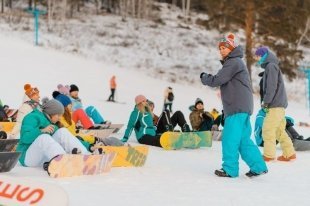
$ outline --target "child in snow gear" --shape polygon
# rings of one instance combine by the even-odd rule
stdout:
[[[74,148],[76,148],[80,150],[82,154],[90,154],[80,142],[65,128],[60,128],[58,122],[60,118],[64,112],[64,107],[58,100],[52,99],[42,103],[42,112],[37,109],[35,109],[24,118],[21,129],[21,137],[19,143],[17,147],[17,151],[22,152],[21,156],[19,160],[23,166],[34,167],[39,167],[43,166],[43,163],[49,161],[58,155],[62,154],[71,153]]]
[[[264,157],[265,161],[270,161],[275,159],[276,155],[276,140],[278,140],[280,144],[283,151],[283,154],[277,158],[280,161],[288,161],[296,159],[296,154],[291,140],[285,131],[285,127],[286,123],[285,118],[285,109],[288,105],[285,87],[284,82],[281,71],[279,67],[279,62],[275,55],[267,49],[267,47],[263,46],[258,48],[255,53],[255,58],[260,66],[264,69],[264,73],[262,79],[262,108],[266,114],[263,125],[262,132],[262,136],[264,140]]]
[[[164,93],[164,106],[163,111],[166,110],[168,110],[171,114],[172,112],[172,106],[174,98],[174,95],[171,87],[170,87],[166,88],[166,89]]]
[[[40,95],[39,90],[35,87],[33,87],[29,84],[25,84],[24,86],[25,94],[23,99],[23,103],[19,109],[18,110],[16,121],[16,122],[12,131],[9,135],[11,139],[16,139],[20,138],[20,133],[22,122],[25,116],[31,112],[35,109],[41,110],[40,103]]]
[[[79,120],[80,121],[84,128],[87,129],[101,129],[100,125],[96,126],[95,126],[89,118],[91,118],[95,124],[102,124],[109,125],[112,123],[109,121],[104,120],[102,116],[94,106],[88,106],[84,111],[83,106],[81,100],[78,95],[79,93],[79,89],[76,85],[72,84],[71,86],[70,84],[70,98],[72,102],[72,112],[73,110],[72,117],[73,120],[76,124]],[[87,116],[84,116],[86,112]]]
[[[235,36],[230,34],[221,40],[218,45],[222,58],[221,62],[223,66],[216,75],[201,73],[200,77],[203,84],[212,87],[220,87],[223,106],[225,117],[225,126],[223,130],[222,145],[223,161],[222,170],[216,170],[215,174],[221,177],[237,177],[239,174],[239,154],[249,167],[251,172],[258,174],[262,174],[267,172],[267,167],[258,148],[251,139],[251,131],[250,116],[253,110],[253,98],[250,80],[248,71],[243,61],[242,62],[243,52],[241,46],[236,46],[234,40]]]
[[[114,98],[116,87],[117,85],[115,79],[117,78],[113,75],[111,79],[110,80],[110,85],[111,93],[108,99],[108,101],[112,101],[113,103],[115,100],[115,96]]]

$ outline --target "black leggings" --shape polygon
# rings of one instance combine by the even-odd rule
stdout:
[[[157,125],[156,124],[157,128],[156,133],[159,134],[163,133],[167,131],[168,131],[168,125],[172,125],[173,129],[176,125],[178,125],[182,128],[186,122],[186,121],[182,112],[180,111],[176,111],[170,118],[170,114],[168,110],[165,110],[161,115],[159,118]]]
[[[144,144],[153,146],[162,147],[160,143],[160,136],[155,136],[147,135],[147,134],[143,136],[137,141],[141,144]]]

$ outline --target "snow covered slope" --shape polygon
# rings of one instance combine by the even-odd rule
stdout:
[[[113,168],[109,174],[99,176],[58,179],[52,179],[40,168],[26,168],[18,166],[10,172],[2,175],[14,177],[23,177],[32,181],[38,181],[60,185],[68,194],[70,201],[70,206],[127,205],[227,205],[250,206],[258,205],[271,206],[279,205],[284,206],[296,205],[301,206],[309,206],[310,180],[310,152],[298,152],[296,162],[286,163],[277,162],[268,164],[269,174],[255,179],[246,179],[243,174],[249,170],[241,160],[240,167],[240,177],[234,179],[218,178],[213,174],[214,170],[221,167],[221,146],[219,142],[215,142],[212,148],[204,148],[195,150],[165,151],[159,148],[151,147],[148,160],[143,168]],[[0,62],[1,82],[0,97],[3,103],[8,104],[12,107],[18,107],[21,103],[23,95],[23,85],[28,82],[38,87],[41,95],[50,97],[57,84],[77,84],[80,89],[80,95],[85,105],[95,105],[106,118],[116,123],[126,123],[130,113],[134,106],[134,97],[139,94],[144,94],[155,102],[155,110],[158,115],[162,108],[164,87],[172,86],[175,92],[175,99],[174,110],[181,109],[188,118],[188,107],[198,97],[203,99],[208,110],[214,107],[220,110],[221,104],[216,91],[205,87],[195,87],[182,84],[176,84],[156,79],[138,71],[122,69],[111,64],[93,61],[76,56],[32,46],[31,44],[12,37],[6,37],[0,34]],[[290,103],[287,113],[298,120],[310,122],[310,118],[304,104]],[[117,99],[127,104],[112,104],[105,101],[109,94],[109,78],[116,74],[118,86]],[[306,136],[310,136],[310,128],[295,128]],[[130,143],[136,144],[135,138],[131,136]],[[255,103],[255,112],[259,105],[257,97]],[[199,74],[194,81],[199,82]],[[124,131],[120,131],[119,138]],[[276,153],[281,154],[280,150]]]

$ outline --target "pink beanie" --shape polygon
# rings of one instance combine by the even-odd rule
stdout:
[[[145,101],[147,101],[146,97],[142,95],[139,95],[135,97],[135,101],[136,105],[137,105],[142,102]]]

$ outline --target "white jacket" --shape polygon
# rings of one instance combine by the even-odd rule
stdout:
[[[18,110],[16,122],[14,128],[13,128],[11,133],[8,135],[10,139],[19,139],[20,137],[20,133],[22,122],[25,116],[34,110],[33,109],[29,104],[28,104],[25,102],[32,100],[26,95],[24,95],[23,102],[23,103],[19,109]]]

